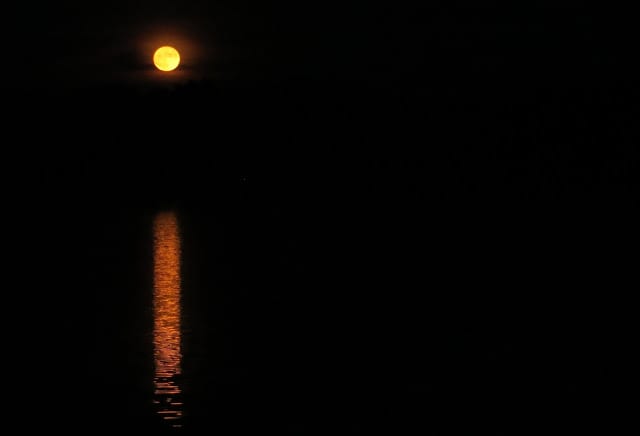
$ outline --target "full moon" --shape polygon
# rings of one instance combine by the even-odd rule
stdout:
[[[171,71],[177,68],[180,62],[180,56],[178,52],[174,47],[168,46],[162,46],[157,49],[154,53],[153,58],[154,65],[161,71]]]

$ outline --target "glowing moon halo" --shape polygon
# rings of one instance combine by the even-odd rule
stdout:
[[[168,46],[162,46],[157,49],[154,53],[153,58],[153,62],[156,67],[157,68],[162,71],[170,71],[175,70],[178,66],[180,62],[180,56],[178,51],[174,47]]]

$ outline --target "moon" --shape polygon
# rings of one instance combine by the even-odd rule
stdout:
[[[178,51],[174,47],[168,46],[161,46],[155,50],[153,57],[153,62],[156,67],[157,68],[162,71],[170,71],[175,70],[178,66],[180,62],[180,56]]]

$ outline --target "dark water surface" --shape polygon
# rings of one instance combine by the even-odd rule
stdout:
[[[127,102],[105,118],[95,117],[80,104],[59,120],[36,118],[41,128],[75,147],[23,148],[17,159],[7,160],[6,249],[20,266],[6,312],[9,362],[17,369],[6,376],[15,391],[10,397],[24,429],[40,423],[64,429],[210,433],[276,432],[295,434],[374,432],[413,434],[516,434],[533,427],[543,430],[560,417],[564,429],[610,422],[603,400],[618,381],[615,360],[626,324],[625,295],[638,286],[629,252],[637,243],[638,192],[629,175],[638,157],[628,147],[633,129],[612,123],[609,110],[577,105],[572,95],[549,106],[539,105],[475,107],[472,95],[464,111],[445,96],[430,104],[356,92],[349,85],[323,97],[322,89],[273,89],[265,94],[191,87],[175,94],[88,96],[75,101]],[[89,135],[77,129],[77,122],[87,123]]]
[[[545,417],[570,414],[577,403],[565,404],[562,396],[572,400],[586,391],[580,357],[588,345],[603,341],[592,325],[588,291],[582,300],[571,290],[547,290],[552,276],[566,279],[566,275],[530,275],[530,269],[507,257],[488,254],[493,238],[478,238],[474,252],[458,253],[457,237],[434,237],[423,249],[430,254],[418,259],[403,252],[409,243],[380,242],[373,227],[363,236],[355,224],[348,232],[320,219],[302,221],[270,211],[271,217],[258,217],[262,206],[244,204],[216,215],[194,210],[101,210],[80,225],[88,232],[67,266],[75,279],[55,292],[65,293],[53,306],[61,314],[50,330],[39,332],[44,364],[38,371],[44,378],[36,390],[50,394],[52,419],[67,420],[72,427],[138,428],[144,430],[233,432],[263,430],[300,433],[413,429],[440,434],[458,434],[472,428],[490,428],[496,435],[541,407]],[[299,227],[311,224],[318,226],[318,234]],[[353,238],[351,243],[338,242],[336,238]]]

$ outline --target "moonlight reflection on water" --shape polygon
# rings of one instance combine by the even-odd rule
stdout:
[[[162,212],[157,215],[154,222],[154,282],[153,303],[154,321],[153,336],[155,372],[154,377],[154,402],[157,406],[157,413],[173,427],[181,427],[182,410],[181,389],[177,379],[181,372],[181,294],[180,260],[181,244],[177,219],[174,213],[168,212]]]

